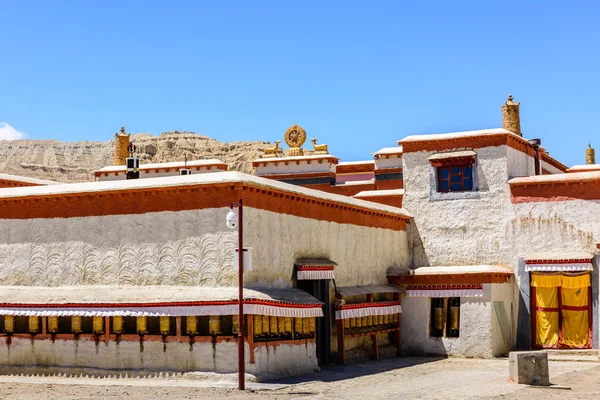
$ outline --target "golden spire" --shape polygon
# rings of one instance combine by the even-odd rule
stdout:
[[[516,103],[514,101],[512,94],[509,94],[507,101],[502,106],[502,128],[521,136],[522,136],[520,125],[520,102]]]
[[[591,143],[589,143],[588,147],[586,150],[586,163],[587,165],[591,165],[595,164],[595,150],[591,147]]]

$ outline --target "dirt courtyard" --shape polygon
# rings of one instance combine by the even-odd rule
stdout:
[[[485,360],[457,359],[409,358],[395,358],[340,367],[325,368],[321,373],[271,384],[249,384],[249,390],[245,392],[236,391],[234,381],[215,377],[199,379],[155,378],[118,379],[110,378],[84,378],[0,375],[0,398],[10,400],[130,399],[135,400],[158,399],[248,399],[278,400],[289,399],[358,399],[363,400],[386,399],[526,399],[530,400],[562,398],[577,399],[596,399],[600,397],[600,363],[586,362],[550,362],[551,383],[558,386],[547,388],[533,388],[508,382],[508,359]]]

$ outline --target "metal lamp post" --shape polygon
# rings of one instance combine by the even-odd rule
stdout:
[[[229,212],[226,219],[227,225],[229,228],[234,229],[237,225],[238,231],[238,257],[239,262],[238,269],[238,297],[239,301],[238,318],[239,322],[238,335],[238,390],[245,390],[245,354],[244,331],[243,291],[243,274],[244,270],[243,255],[243,204],[242,199],[238,199],[238,203],[231,203]],[[233,210],[234,206],[238,208],[239,216],[236,216]]]

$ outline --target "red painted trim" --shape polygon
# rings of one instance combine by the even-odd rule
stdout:
[[[592,258],[588,258],[590,259],[574,259],[552,260],[545,260],[541,259],[537,260],[532,260],[526,261],[527,266],[528,265],[537,264],[564,264],[585,263],[591,263]]]
[[[343,305],[340,307],[336,307],[336,310],[357,309],[363,308],[378,307],[386,307],[400,305],[400,301],[391,301],[387,302],[371,302],[361,303],[347,304]]]
[[[553,308],[547,307],[536,307],[535,309],[536,311],[551,312],[559,312],[560,310],[560,306],[558,307]]]
[[[536,313],[537,309],[536,292],[536,287],[530,285],[530,301],[531,333],[531,348],[533,349],[538,348],[537,337],[536,323],[537,317]],[[530,274],[530,283],[531,281],[531,272]]]
[[[332,271],[334,270],[334,266],[297,266],[297,270],[300,271]]]
[[[483,285],[434,285],[436,286],[428,285],[418,285],[414,286],[407,286],[407,290],[451,290],[462,289],[475,290],[479,290],[483,289]]]
[[[574,311],[587,311],[589,307],[588,305],[584,306],[569,306],[560,304],[559,307],[560,305],[561,310]]]
[[[55,304],[31,303],[27,304],[9,303],[0,303],[0,307],[24,309],[37,308],[127,308],[140,308],[163,307],[175,307],[179,306],[183,307],[202,306],[225,305],[238,305],[238,300],[228,300],[226,301],[214,301],[178,302],[142,303],[73,303]],[[322,304],[306,304],[284,303],[274,301],[270,301],[251,299],[244,299],[244,304],[265,305],[286,308],[321,308]]]

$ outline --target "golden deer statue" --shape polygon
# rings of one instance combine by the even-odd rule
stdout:
[[[266,148],[262,151],[264,151],[262,158],[273,158],[278,156],[279,145],[281,141],[279,140],[275,142],[275,146],[270,148]]]
[[[310,138],[314,148],[314,154],[329,154],[328,152],[328,148],[327,144],[317,144],[317,139],[315,138]]]

